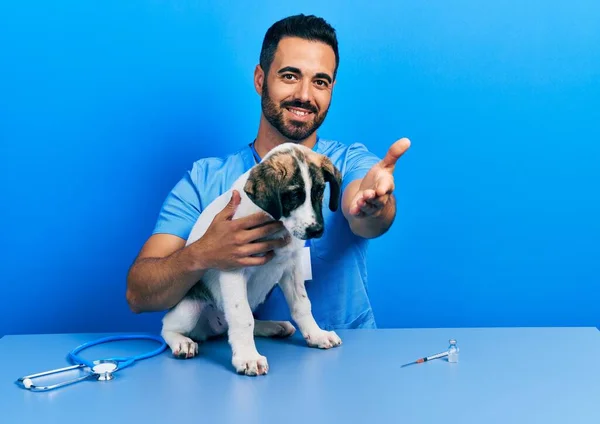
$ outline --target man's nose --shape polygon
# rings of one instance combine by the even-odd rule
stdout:
[[[318,224],[316,224],[309,226],[306,230],[306,234],[308,238],[320,238],[323,234],[324,231],[323,226]]]
[[[301,101],[304,102],[310,102],[311,98],[311,85],[309,80],[303,79],[298,85],[298,89],[296,93],[296,98]]]

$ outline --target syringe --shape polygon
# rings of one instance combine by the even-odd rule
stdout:
[[[422,363],[432,360],[442,358],[448,356],[448,351],[444,351],[446,352],[441,352],[433,355],[417,359],[416,361],[405,364],[400,367],[404,367],[415,364]]]

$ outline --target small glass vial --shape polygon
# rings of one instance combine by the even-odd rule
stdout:
[[[457,363],[459,359],[459,348],[456,343],[456,339],[450,339],[449,341],[448,354],[448,362],[453,363]]]

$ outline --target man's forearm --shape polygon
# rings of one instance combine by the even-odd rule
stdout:
[[[193,285],[197,283],[204,274],[206,270],[198,270],[191,254],[191,245],[163,258],[148,257],[137,259],[128,273],[127,282],[127,293],[126,297],[130,307],[135,313],[160,311],[171,308],[181,300]]]
[[[384,208],[378,216],[368,217],[362,217],[348,216],[349,225],[354,234],[364,238],[370,239],[378,237],[382,235],[389,230],[395,218],[396,212],[396,200],[393,194],[392,194]]]

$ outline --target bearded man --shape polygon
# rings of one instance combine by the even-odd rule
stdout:
[[[265,34],[259,61],[254,72],[254,86],[261,99],[262,112],[256,137],[231,154],[220,158],[205,158],[197,160],[167,196],[161,209],[154,230],[142,247],[127,276],[127,302],[135,313],[166,310],[176,305],[201,278],[207,269],[215,268],[224,270],[264,264],[273,258],[273,250],[290,241],[284,239],[262,240],[284,227],[264,213],[231,220],[240,201],[239,193],[234,192],[229,203],[217,216],[201,239],[185,247],[186,240],[201,211],[222,193],[228,190],[236,179],[261,160],[271,149],[285,142],[299,143],[329,158],[342,174],[341,199],[340,206],[335,213],[323,207],[324,233],[320,238],[312,239],[309,248],[312,280],[305,282],[314,317],[320,327],[325,330],[353,328],[377,328],[368,293],[366,260],[368,241],[388,231],[396,216],[393,173],[396,162],[409,147],[410,141],[404,137],[391,145],[384,158],[380,159],[360,143],[348,145],[319,137],[316,132],[325,119],[330,106],[339,63],[338,43],[335,31],[324,19],[314,16],[297,15],[285,18],[272,25]],[[261,320],[290,320],[290,312],[281,290],[277,285],[255,313],[255,318]],[[329,204],[326,195],[322,202]]]

